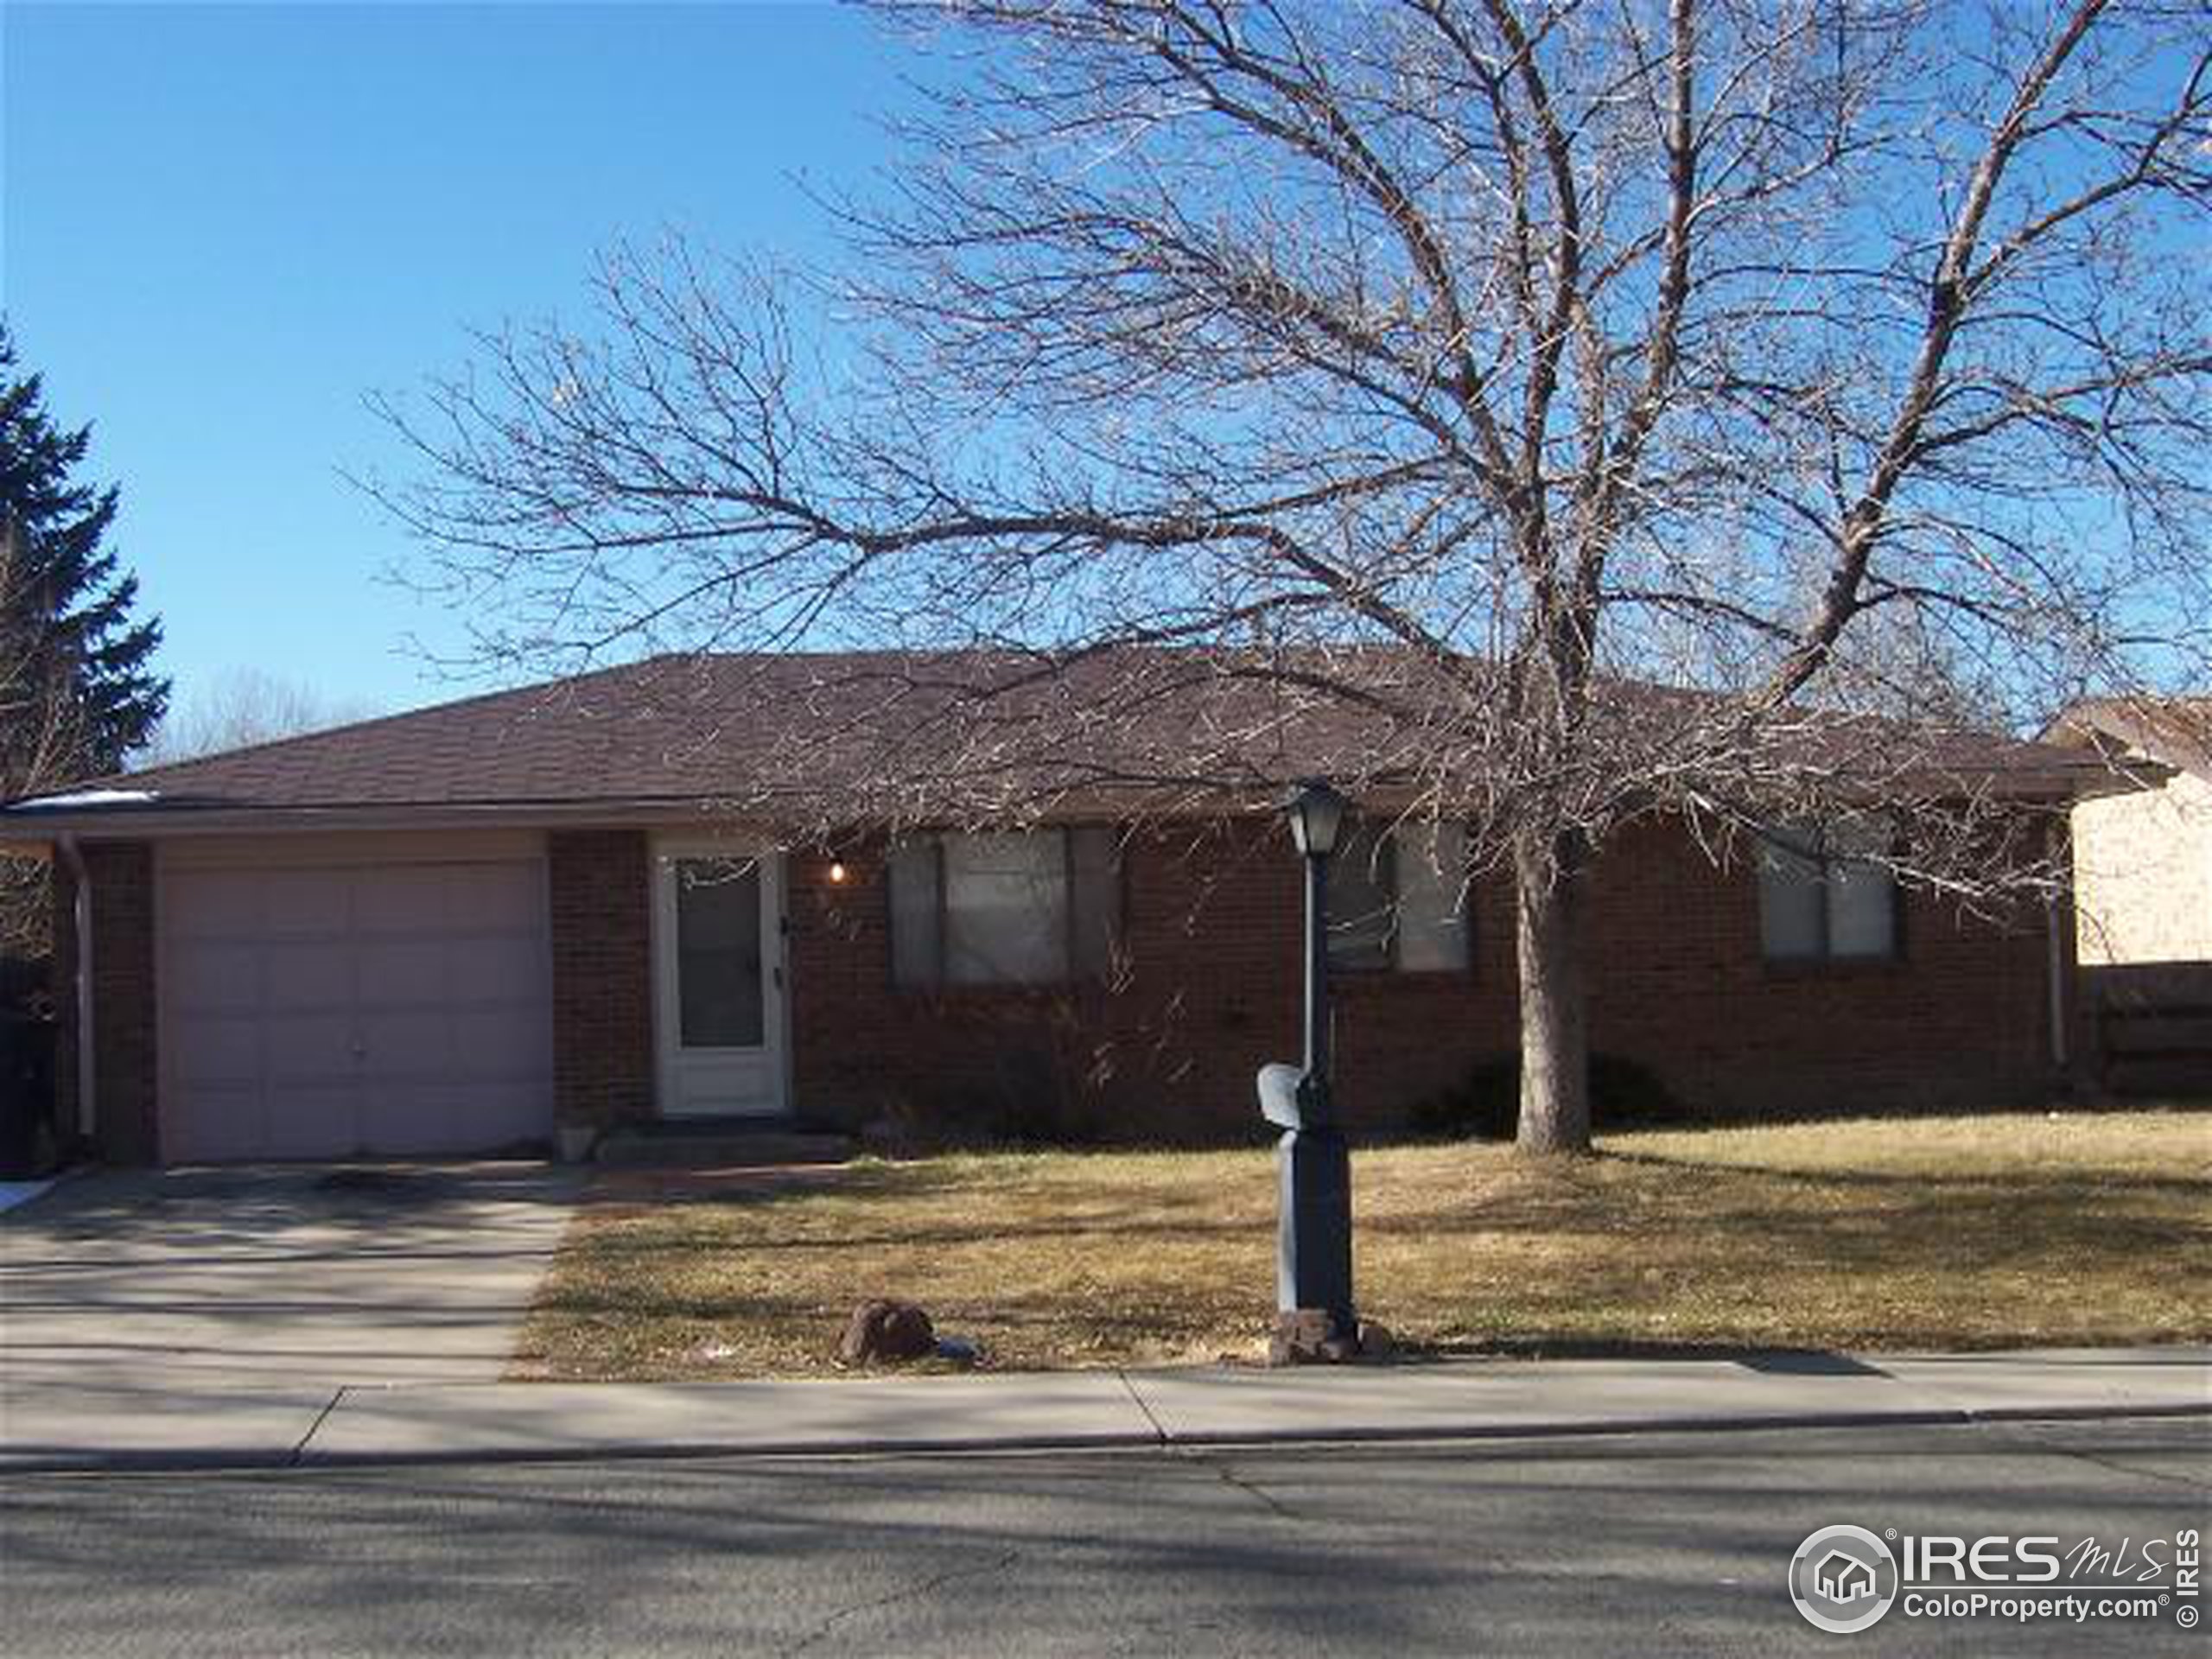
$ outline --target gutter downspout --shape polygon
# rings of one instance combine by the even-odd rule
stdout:
[[[94,1034],[93,1030],[92,918],[90,872],[73,834],[65,832],[57,838],[57,848],[70,868],[73,881],[73,920],[75,940],[75,1044],[78,1132],[88,1142],[93,1139],[97,1122]]]
[[[2070,1061],[2068,1028],[2069,999],[2067,993],[2064,944],[2061,930],[2067,911],[2055,894],[2046,899],[2048,950],[2049,1012],[2050,1025],[2050,1048],[2053,1065],[2063,1077]]]
[[[2051,1057],[2058,1084],[2069,1098],[2082,1092],[2087,1079],[2077,1075],[2073,1020],[2079,1016],[2082,991],[2078,956],[2079,922],[2076,855],[2079,847],[2073,834],[2074,802],[2069,801],[2065,817],[2047,828],[2047,842],[2063,884],[2054,884],[2046,894],[2048,988]],[[2087,1047],[2094,1054],[2098,1038],[2092,1031]]]

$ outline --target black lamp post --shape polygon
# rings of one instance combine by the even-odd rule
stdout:
[[[1328,1001],[1327,871],[1349,804],[1325,781],[1301,783],[1286,805],[1292,836],[1305,865],[1303,1059],[1300,1066],[1270,1064],[1259,1073],[1258,1089],[1263,1117],[1284,1130],[1279,1143],[1280,1194],[1276,1354],[1278,1358],[1347,1358],[1357,1351],[1357,1329],[1352,1294],[1351,1202],[1348,1148],[1335,1118],[1330,1088],[1331,1036]]]

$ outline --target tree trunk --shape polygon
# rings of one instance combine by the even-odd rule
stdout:
[[[1517,1145],[1526,1154],[1573,1154],[1588,1151],[1591,1139],[1586,992],[1580,922],[1583,854],[1578,836],[1524,837],[1515,848],[1517,904],[1516,944],[1520,981],[1521,1069]]]

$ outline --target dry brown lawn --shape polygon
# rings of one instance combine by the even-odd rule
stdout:
[[[1896,1349],[2170,1341],[2212,1337],[2212,1111],[2142,1111],[1858,1122],[1613,1135],[1591,1160],[1531,1162],[1490,1144],[1406,1147],[1356,1151],[1357,1268],[1363,1312],[1420,1349],[1553,1351],[1715,1346]],[[976,1338],[995,1368],[1040,1369],[1255,1358],[1271,1315],[1275,1190],[1270,1151],[975,1154],[775,1176],[608,1174],[570,1232],[523,1338],[518,1375],[572,1378],[693,1378],[828,1372],[842,1318],[858,1300],[886,1294],[919,1300],[944,1332]]]

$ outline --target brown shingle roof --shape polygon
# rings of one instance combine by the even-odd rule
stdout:
[[[1085,791],[1150,789],[1157,798],[1274,791],[1286,779],[1319,773],[1363,785],[1418,774],[1446,734],[1418,694],[1422,670],[1405,652],[1372,648],[1332,655],[1331,677],[1375,694],[1363,707],[1337,694],[1305,696],[1246,655],[1179,651],[1121,651],[1058,665],[1014,652],[715,655],[658,658],[127,774],[106,785],[153,796],[135,810],[274,812],[372,809],[576,809],[599,805],[732,806],[790,819],[848,823],[892,817],[1065,809]],[[2082,761],[2045,747],[1978,733],[1920,734],[1916,753],[1965,779],[1995,779],[2010,793],[2063,796]],[[1701,695],[1616,684],[1613,704],[1657,736],[1724,704]],[[1807,747],[1878,748],[1862,725],[1808,716]],[[96,808],[104,816],[135,809],[118,800]]]
[[[2044,741],[2061,747],[2099,747],[2107,742],[2139,752],[2158,764],[2212,782],[2212,697],[2145,697],[2086,700],[2069,708],[2053,722]]]

